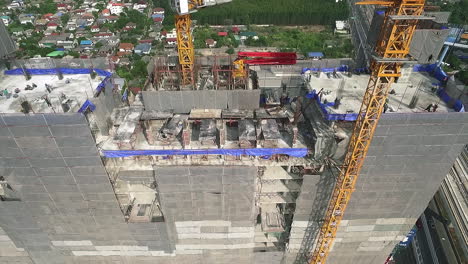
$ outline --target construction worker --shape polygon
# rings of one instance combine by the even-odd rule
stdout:
[[[434,105],[433,103],[432,103],[428,105],[424,110],[428,112],[432,112],[431,111]]]

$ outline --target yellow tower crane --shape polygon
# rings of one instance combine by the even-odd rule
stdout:
[[[364,4],[378,5],[387,7],[385,12],[384,21],[379,38],[372,54],[370,78],[348,147],[348,151],[339,175],[326,212],[324,222],[321,228],[310,262],[312,264],[324,264],[328,256],[339,226],[350,199],[367,153],[389,92],[390,86],[401,73],[401,66],[407,59],[412,38],[419,19],[423,19],[422,13],[424,8],[425,0],[390,0],[388,1],[370,1],[358,2],[357,4]]]
[[[223,3],[231,2],[233,0],[170,0],[171,8],[176,12],[175,21],[175,25],[177,36],[177,43],[179,62],[182,74],[181,79],[181,85],[187,85],[194,84],[194,77],[193,73],[194,65],[194,48],[191,27],[192,22],[190,14],[195,12],[199,9],[207,6],[211,6]]]

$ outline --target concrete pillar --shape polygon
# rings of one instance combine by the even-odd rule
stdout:
[[[449,49],[449,45],[445,45],[443,50],[438,60],[437,65],[438,66],[440,66],[444,60],[446,55],[447,55],[447,53]]]
[[[219,133],[219,139],[220,143],[219,143],[221,148],[224,147],[225,143],[226,131],[225,127],[225,123],[221,120],[217,120],[217,125]]]
[[[191,123],[188,121],[184,121],[184,127],[182,133],[182,143],[184,148],[186,148],[190,145],[191,141]]]

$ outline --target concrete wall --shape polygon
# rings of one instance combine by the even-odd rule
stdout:
[[[468,113],[416,113],[414,114],[383,114],[377,129],[354,193],[348,206],[339,230],[336,241],[327,263],[383,263],[397,242],[401,240],[415,223],[437,190],[464,145],[468,143]]]
[[[435,113],[389,114],[382,115],[362,171],[338,232],[327,263],[351,264],[358,263],[366,264],[383,263],[394,247],[407,234],[432,198],[464,145],[468,143],[468,113]],[[304,176],[304,182],[296,206],[296,212],[291,230],[291,237],[285,263],[305,264],[315,244],[319,223],[323,217],[323,210],[327,205],[330,194],[330,190],[337,172],[326,171],[319,176]]]
[[[80,114],[67,114],[21,115],[5,114],[0,117],[0,175],[4,176],[12,190],[10,193],[20,201],[0,201],[0,224],[2,228],[0,238],[0,263],[6,263],[28,255],[37,263],[65,263],[69,257],[85,255],[137,254],[131,250],[145,251],[145,254],[165,255],[172,251],[167,235],[165,223],[130,224],[126,223],[101,160],[84,116]]]
[[[191,109],[201,108],[202,109],[247,109],[251,110],[259,108],[260,90],[199,90],[197,91],[143,91],[142,94],[146,110],[155,110],[160,111],[172,109],[176,113],[189,113]]]

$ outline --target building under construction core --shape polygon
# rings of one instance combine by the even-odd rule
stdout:
[[[193,90],[179,91],[175,67],[155,59],[151,85],[144,91],[123,101],[114,83],[103,70],[95,80],[84,72],[72,71],[62,79],[33,69],[30,80],[26,80],[20,69],[5,72],[0,79],[0,87],[9,89],[11,93],[0,97],[1,112],[0,127],[0,196],[0,263],[7,263],[247,263],[308,263],[344,155],[369,74],[351,75],[339,61],[301,61],[292,66],[252,66],[243,86],[234,84],[230,58],[197,58]],[[403,239],[424,210],[468,140],[468,114],[455,112],[453,103],[446,104],[441,98],[450,93],[436,86],[437,81],[423,71],[402,76],[392,88],[387,108],[382,116],[355,190],[328,258],[328,263],[383,263],[397,243]],[[432,103],[439,105],[436,112],[423,111]]]

